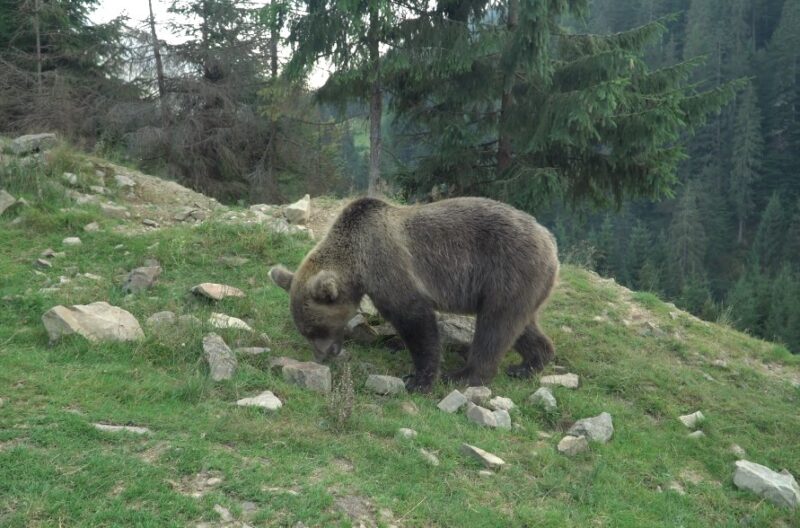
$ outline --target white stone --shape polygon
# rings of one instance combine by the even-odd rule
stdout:
[[[211,283],[202,283],[195,286],[191,289],[192,293],[204,296],[210,299],[217,301],[221,300],[227,297],[246,297],[243,291],[237,288],[223,284]]]
[[[454,390],[438,403],[437,406],[440,410],[450,413],[456,412],[468,402],[467,398],[459,390]]]
[[[463,395],[470,401],[478,405],[483,405],[491,398],[492,392],[488,387],[482,386],[476,386],[474,387],[468,387],[464,390]]]
[[[74,246],[81,245],[82,243],[81,239],[77,237],[68,237],[64,239],[63,238],[62,244],[68,246]]]
[[[250,331],[254,330],[245,322],[243,320],[220,313],[212,313],[208,321],[211,326],[220,329],[238,329]]]
[[[126,175],[122,174],[116,174],[114,177],[115,182],[118,187],[128,188],[132,188],[136,186],[136,182],[130,177]]]
[[[8,209],[18,201],[10,194],[4,190],[0,190],[0,216]]]
[[[579,388],[579,378],[576,374],[568,373],[569,374],[543,376],[540,381],[541,385],[560,386],[567,388],[574,389]]]
[[[310,216],[311,204],[310,195],[306,194],[305,196],[296,202],[286,206],[284,213],[285,216],[288,221],[293,224],[300,224],[304,225],[308,223]]]
[[[136,293],[147,290],[153,286],[163,270],[159,265],[154,266],[143,266],[132,270],[128,275],[123,285],[123,291],[130,293]]]
[[[74,186],[78,184],[78,178],[76,174],[68,172],[66,172],[62,174],[62,179],[68,184]]]
[[[507,410],[501,409],[493,411],[494,418],[495,416],[496,427],[504,429],[511,429],[512,424],[510,415]]]
[[[96,222],[92,222],[84,226],[84,228],[83,228],[85,232],[96,232],[100,230],[100,224]]]
[[[93,426],[97,429],[104,432],[128,432],[141,435],[144,434],[148,434],[152,431],[145,427],[131,426],[123,426],[104,424],[98,423],[94,423]]]
[[[329,393],[331,390],[331,376],[330,367],[312,362],[297,362],[284,365],[282,371],[284,378],[290,382],[310,390],[323,393]]]
[[[582,436],[577,437],[568,435],[561,439],[557,447],[559,452],[567,456],[574,456],[588,449],[588,442],[586,438]]]
[[[594,417],[586,418],[579,420],[568,430],[567,434],[575,437],[583,436],[592,441],[603,443],[608,442],[613,435],[614,430],[612,417],[608,412],[604,412],[599,415]]]
[[[406,391],[405,385],[402,379],[391,376],[372,374],[368,376],[365,387],[374,393],[384,395],[405,393]]]
[[[557,402],[550,388],[546,387],[540,387],[536,392],[529,397],[529,402],[533,404],[541,407],[548,412],[553,412],[557,410]]]
[[[55,146],[57,142],[56,137],[54,133],[39,133],[20,136],[16,138],[10,143],[9,148],[14,154],[19,156],[34,152],[46,150]]]
[[[700,410],[695,412],[690,414],[680,416],[679,419],[686,427],[690,429],[694,429],[698,427],[706,419]]]
[[[503,459],[478,447],[465,443],[460,447],[463,454],[474,457],[484,464],[488,469],[499,469],[507,463]]]
[[[213,332],[203,337],[203,348],[205,357],[209,367],[211,377],[213,381],[217,381],[228,380],[232,378],[238,365],[236,357],[221,337]]]
[[[420,453],[425,460],[432,466],[439,466],[440,462],[437,456],[423,448],[420,448]]]
[[[52,343],[65,335],[78,334],[91,341],[126,341],[137,340],[144,337],[144,333],[135,317],[125,310],[111,305],[106,302],[96,302],[86,305],[56,306],[45,313],[41,318]]]
[[[226,508],[216,503],[213,508],[216,513],[220,516],[220,520],[225,523],[229,523],[234,519],[230,511]]]
[[[239,406],[252,406],[261,407],[273,411],[281,408],[283,404],[271,391],[265,391],[258,395],[253,397],[242,398],[235,403]]]
[[[688,434],[687,437],[692,439],[696,439],[703,438],[707,435],[701,430],[697,430],[693,432]]]
[[[480,425],[488,427],[498,427],[497,419],[494,413],[490,410],[477,405],[469,406],[466,414],[468,419]]]
[[[746,456],[746,452],[745,451],[742,447],[737,444],[731,444],[729,451],[735,455],[740,458],[742,458]]]
[[[498,396],[496,396],[487,401],[490,408],[496,411],[500,410],[509,411],[509,412],[516,407],[514,403],[510,398]]]
[[[417,431],[414,430],[409,428],[400,428],[398,431],[398,436],[404,439],[413,439],[417,437]]]
[[[785,471],[778,473],[764,466],[745,460],[740,460],[735,463],[734,484],[740,489],[751,491],[777,505],[794,509],[800,504],[800,488],[792,475]]]
[[[101,204],[100,206],[101,210],[105,215],[113,218],[122,219],[128,218],[131,215],[125,207],[112,204]]]
[[[239,347],[234,350],[235,353],[243,355],[253,355],[251,356],[259,355],[270,352],[270,348],[264,347]]]

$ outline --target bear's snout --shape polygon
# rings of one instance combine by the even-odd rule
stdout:
[[[312,341],[315,356],[318,361],[324,361],[339,356],[342,350],[342,345],[340,340],[332,339],[313,339]]]

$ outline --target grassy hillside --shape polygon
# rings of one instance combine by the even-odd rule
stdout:
[[[0,168],[0,186],[32,203],[0,218],[0,526],[184,526],[188,525],[263,526],[620,526],[799,526],[800,513],[780,509],[732,486],[733,443],[745,449],[749,460],[800,475],[800,361],[781,347],[694,318],[648,294],[633,293],[576,267],[566,266],[542,322],[558,347],[557,363],[582,377],[579,390],[555,389],[560,411],[547,416],[525,401],[539,383],[498,376],[491,389],[516,401],[511,431],[482,429],[459,415],[444,414],[434,405],[454,387],[439,384],[431,396],[378,397],[361,390],[367,373],[405,375],[411,368],[407,354],[350,345],[357,398],[352,418],[344,429],[333,428],[325,398],[288,384],[267,366],[269,357],[282,355],[311,360],[309,347],[293,328],[284,292],[271,284],[266,273],[272,263],[295,266],[313,243],[306,238],[271,234],[261,227],[214,218],[198,226],[172,226],[128,235],[115,228],[127,221],[106,217],[96,205],[76,206],[66,199],[58,180],[70,158],[64,155],[32,169]],[[272,352],[265,357],[243,357],[232,382],[211,383],[201,358],[204,327],[162,332],[146,330],[147,338],[135,344],[91,344],[78,337],[49,345],[40,315],[57,304],[89,303],[100,299],[124,308],[143,321],[163,309],[204,319],[214,310],[250,321],[258,332],[220,331],[228,344],[259,345],[259,331],[270,335]],[[611,412],[616,430],[612,440],[572,459],[558,454],[554,447],[574,419]],[[119,276],[149,258],[158,259],[165,271],[149,292],[125,297]],[[222,282],[246,290],[247,297],[210,304],[191,296],[189,287],[204,281]],[[480,475],[480,465],[459,453],[462,441],[477,445],[505,459],[508,465],[494,475]],[[275,414],[235,407],[234,400],[270,389],[285,402]],[[698,410],[705,414],[704,439],[689,439],[677,416]],[[95,431],[92,422],[147,426],[151,435],[112,434]],[[54,258],[52,269],[36,269],[32,263],[48,246],[67,255]],[[398,427],[414,428],[420,435],[411,441],[396,438]],[[436,454],[442,464],[433,467],[420,456],[420,447]],[[235,519],[225,525],[213,506],[228,507]],[[221,263],[227,255],[250,259],[238,267]],[[66,236],[81,236],[82,246],[62,247]],[[414,401],[419,414],[407,414],[402,404]],[[82,231],[93,220],[102,226],[96,233]],[[458,364],[458,358],[447,356],[448,367]]]

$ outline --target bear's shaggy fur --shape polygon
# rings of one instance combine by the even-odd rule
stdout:
[[[475,335],[464,368],[447,377],[479,386],[492,380],[506,351],[513,346],[522,355],[522,363],[511,368],[508,373],[523,377],[541,369],[555,355],[552,343],[538,327],[537,314],[555,285],[559,267],[556,244],[550,232],[527,214],[502,203],[482,198],[456,198],[425,205],[395,206],[373,198],[356,199],[344,209],[327,234],[306,257],[294,275],[280,265],[269,272],[272,279],[290,293],[291,312],[298,330],[313,343],[318,360],[340,353],[345,324],[353,317],[363,295],[368,294],[383,317],[392,323],[409,348],[415,369],[408,388],[428,392],[439,375],[440,353],[435,311],[477,315]]]

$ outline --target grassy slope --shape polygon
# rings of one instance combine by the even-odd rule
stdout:
[[[544,325],[556,342],[560,364],[581,375],[582,385],[577,391],[555,390],[561,412],[547,417],[523,402],[538,384],[499,376],[492,386],[494,393],[511,397],[521,407],[511,415],[519,427],[509,431],[486,430],[434,408],[437,400],[452,388],[440,384],[432,397],[380,398],[359,390],[367,371],[403,375],[410,369],[407,354],[352,346],[358,399],[351,425],[341,433],[330,429],[324,398],[289,385],[266,368],[267,358],[243,358],[234,381],[216,384],[209,382],[200,359],[203,328],[149,335],[138,344],[91,345],[77,338],[49,346],[39,317],[53,305],[106,300],[130,311],[141,320],[160,309],[205,316],[213,310],[247,319],[272,338],[273,354],[310,359],[308,347],[292,328],[285,293],[268,283],[268,265],[279,262],[295,266],[312,244],[304,239],[269,235],[258,228],[209,223],[197,228],[172,228],[132,238],[111,232],[114,223],[90,207],[60,213],[56,199],[25,211],[22,225],[10,226],[11,214],[0,217],[0,297],[14,297],[0,302],[0,484],[0,526],[177,526],[218,519],[212,505],[223,504],[239,515],[242,500],[257,503],[253,525],[292,526],[299,520],[309,526],[348,525],[349,519],[335,507],[336,497],[360,496],[404,526],[800,526],[800,514],[779,509],[733,487],[731,442],[743,446],[751,460],[800,475],[800,390],[763,369],[765,363],[781,374],[798,375],[798,361],[781,348],[682,314],[672,318],[669,307],[650,295],[632,294],[583,270],[565,265],[559,287],[544,315]],[[554,452],[560,433],[573,420],[603,411],[613,414],[616,430],[613,440],[571,460]],[[38,293],[48,280],[34,273],[31,263],[46,246],[61,250],[61,239],[77,234],[85,241],[44,272],[50,280],[77,271],[102,275],[104,281],[76,278],[55,295]],[[117,276],[153,256],[165,267],[158,285],[148,293],[124,298]],[[221,281],[247,290],[247,299],[226,300],[215,307],[193,298],[187,289],[201,281]],[[504,458],[509,465],[493,477],[478,476],[479,465],[459,454],[460,442],[474,443]],[[233,407],[231,401],[269,388],[286,403],[274,415]],[[99,433],[89,425],[95,421],[149,426],[155,433],[145,437]],[[701,409],[707,417],[705,440],[691,441],[676,416]],[[197,500],[180,492],[200,473],[221,476],[222,483]],[[633,306],[667,333],[660,337],[639,335],[640,324],[624,325]],[[240,254],[251,261],[235,269],[218,264],[219,256]],[[35,201],[34,185],[17,180],[5,183]],[[414,427],[420,435],[410,442],[394,438],[397,427]],[[428,466],[417,452],[421,446],[439,455],[441,466]],[[421,412],[411,417],[399,408],[404,398],[414,400]],[[83,233],[80,228],[95,219],[105,227],[100,233]],[[250,336],[224,331],[226,341],[256,342]],[[58,195],[42,175],[34,182],[47,188],[42,197]],[[687,489],[685,497],[666,489],[673,480]],[[710,365],[724,357],[727,369]]]

